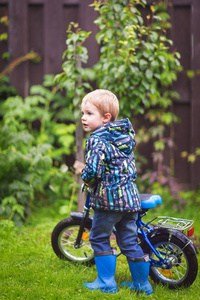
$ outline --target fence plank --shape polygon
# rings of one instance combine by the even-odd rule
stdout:
[[[11,59],[11,62],[17,58],[26,55],[28,51],[28,35],[27,20],[28,16],[27,5],[27,1],[25,0],[17,1],[19,0],[13,0],[9,2],[9,17],[10,21],[9,30],[9,47]],[[13,71],[10,76],[11,80],[11,84],[17,87],[18,93],[23,97],[28,95],[28,62],[23,63],[15,69]]]
[[[63,18],[63,0],[46,0],[44,6],[44,74],[53,74],[61,72],[62,56],[62,46],[63,42],[62,38]]]
[[[190,183],[190,167],[186,159],[181,158],[181,152],[185,151],[189,151],[190,147],[189,143],[190,135],[190,112],[191,90],[190,81],[187,76],[186,71],[191,68],[190,56],[191,52],[190,43],[191,25],[190,27],[191,17],[191,10],[190,5],[181,5],[179,0],[179,6],[175,5],[169,9],[170,11],[172,27],[170,31],[170,37],[174,43],[173,49],[177,50],[181,55],[181,64],[184,69],[178,76],[177,82],[173,85],[173,89],[179,93],[180,97],[179,101],[174,101],[173,112],[180,118],[181,122],[174,125],[174,140],[175,144],[174,155],[174,161],[175,175],[179,180],[181,182],[186,183]]]
[[[190,27],[191,21],[191,10],[190,6],[184,6],[174,6],[172,12],[171,23],[172,21],[171,37],[174,43],[174,49],[178,51],[181,55],[180,62],[184,69],[178,76],[178,81],[173,85],[176,90],[180,95],[181,102],[190,102],[191,94],[190,95],[191,88],[190,84],[191,84],[186,72],[191,68],[191,25]]]
[[[82,30],[88,31],[92,31],[91,35],[89,37],[86,41],[84,45],[88,48],[89,59],[87,65],[85,66],[90,67],[92,66],[98,61],[99,57],[99,47],[95,39],[95,36],[98,31],[98,27],[94,24],[94,20],[96,19],[98,14],[97,13],[94,9],[93,7],[89,7],[89,4],[93,3],[95,1],[89,0],[91,1],[86,0],[82,0],[80,1],[79,12],[79,23]]]
[[[192,78],[192,85],[191,120],[191,139],[190,137],[191,152],[195,151],[196,147],[200,147],[200,77],[199,75]],[[191,64],[193,71],[200,70],[200,62],[199,58],[200,54],[200,30],[199,32],[200,24],[200,5],[199,0],[193,0],[192,7],[192,19],[191,23],[192,29],[191,39],[192,45]],[[193,187],[197,187],[200,182],[200,158],[195,163],[191,165],[191,182]]]
[[[41,59],[40,63],[37,63],[29,62],[29,80],[30,86],[38,84],[41,84],[43,80],[44,68],[44,44],[43,46],[44,35],[43,18],[44,6],[42,5],[29,5],[28,8],[29,19],[28,22],[29,50],[33,51],[39,54]]]

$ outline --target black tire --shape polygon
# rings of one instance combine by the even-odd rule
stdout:
[[[147,244],[143,249],[144,252],[149,254],[150,260],[150,276],[152,280],[156,283],[162,283],[163,285],[167,285],[170,289],[174,289],[179,288],[183,286],[188,287],[193,283],[196,278],[198,270],[198,264],[196,256],[194,249],[190,243],[186,245],[181,237],[177,237],[180,233],[175,232],[172,236],[169,243],[169,235],[165,234],[160,234],[155,236],[150,239],[150,241],[154,247],[159,253],[162,258],[167,258],[171,263],[171,269],[164,269],[153,266],[153,263],[151,266],[151,259],[158,260],[158,259],[154,253]]]
[[[73,262],[88,264],[94,264],[94,255],[93,250],[89,241],[89,235],[91,227],[90,222],[86,222],[81,242],[81,246],[79,248],[75,248],[75,242],[78,235],[79,228],[80,226],[81,220],[77,219],[74,219],[70,217],[63,220],[58,223],[54,229],[52,233],[51,241],[53,249],[55,253],[60,259],[67,260]]]

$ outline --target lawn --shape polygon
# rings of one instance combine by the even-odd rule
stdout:
[[[95,280],[96,276],[96,271],[95,266],[89,267],[81,265],[75,265],[69,262],[59,260],[54,253],[51,246],[51,233],[54,227],[64,216],[58,216],[56,208],[48,207],[43,207],[35,211],[23,227],[19,229],[13,226],[11,222],[4,222],[4,225],[0,224],[0,261],[1,265],[0,272],[0,299],[41,299],[66,299],[139,299],[147,299],[144,295],[137,296],[134,292],[127,288],[121,288],[120,285],[124,280],[130,280],[130,276],[125,257],[121,256],[117,260],[116,279],[119,288],[119,292],[115,294],[106,294],[98,292],[92,292],[83,287],[83,282],[91,282]],[[191,287],[177,290],[170,290],[166,287],[152,283],[154,294],[149,296],[149,299],[194,299],[196,300],[200,289],[200,274]],[[198,259],[200,263],[200,256],[198,253]]]

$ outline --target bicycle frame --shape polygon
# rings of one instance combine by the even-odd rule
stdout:
[[[159,234],[160,232],[165,233],[169,236],[168,239],[168,248],[172,251],[174,250],[170,245],[169,246],[173,230],[178,230],[182,231],[188,228],[192,229],[190,228],[194,221],[183,219],[174,218],[168,217],[157,217],[150,221],[146,223],[141,220],[146,214],[149,209],[156,206],[157,204],[161,204],[163,199],[158,195],[160,198],[158,202],[157,199],[154,204],[146,205],[148,200],[152,200],[150,196],[145,202],[144,200],[146,207],[138,215],[137,225],[138,227],[138,236],[144,241],[145,241],[150,248],[155,254],[158,259],[158,261],[151,258],[150,259],[151,266],[155,267],[159,267],[163,269],[171,269],[170,263],[167,259],[167,252],[160,251],[158,252],[151,243],[149,236],[151,237],[154,234]],[[81,222],[79,232],[75,244],[75,248],[81,248],[81,241],[84,230],[85,225],[88,219],[89,218],[92,222],[92,217],[89,217],[90,214],[90,209],[91,209],[89,201],[90,193],[88,192],[84,208],[84,212],[81,215]],[[161,220],[156,226],[156,230],[154,226],[149,226],[152,222],[157,219]],[[191,242],[184,234],[187,244]],[[80,218],[80,213],[76,213],[76,217]],[[116,231],[114,228],[113,232],[116,236]],[[118,256],[122,253],[120,252],[116,255]],[[162,254],[166,258],[161,257]],[[149,195],[155,197],[156,195]],[[172,221],[172,224],[169,222]]]
[[[148,224],[142,221],[141,219],[144,215],[141,216],[139,213],[138,222],[137,220],[138,231],[138,235],[142,235],[145,241],[149,246],[151,249],[155,254],[159,260],[160,261],[156,261],[151,258],[150,257],[151,264],[152,266],[157,267],[161,267],[164,269],[169,269],[170,267],[168,263],[163,259],[155,248],[154,248],[149,239],[148,236],[149,233],[153,233],[154,229],[148,225]],[[116,231],[114,228],[113,232],[116,236]],[[117,255],[117,256],[121,255],[121,253],[120,251]],[[147,230],[146,232],[143,228],[145,227]],[[166,254],[167,253],[161,252],[159,253],[164,254]],[[173,248],[170,249],[173,251]],[[149,221],[152,222],[152,221],[153,220]],[[170,238],[169,241],[170,243]]]
[[[90,213],[90,208],[91,208],[89,203],[90,193],[88,193],[86,199],[85,203],[84,210],[82,217],[82,221],[81,222],[80,227],[76,241],[74,245],[75,248],[80,248],[81,246],[81,241],[85,225]],[[83,186],[82,190],[83,192],[83,188],[84,188]]]

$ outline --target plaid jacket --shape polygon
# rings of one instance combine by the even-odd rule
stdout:
[[[86,163],[85,167],[82,171],[82,180],[92,188],[90,200],[92,208],[113,211],[137,211],[141,210],[140,197],[135,181],[137,176],[134,153],[133,150],[136,146],[136,142],[134,138],[135,134],[129,118],[108,123],[101,127],[95,130],[87,140],[86,145],[86,155],[85,157]]]

